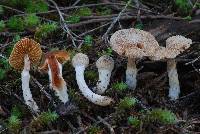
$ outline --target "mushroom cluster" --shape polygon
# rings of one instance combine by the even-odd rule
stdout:
[[[106,96],[102,96],[98,94],[96,94],[90,90],[85,81],[84,76],[84,72],[86,67],[88,66],[89,62],[89,57],[88,59],[87,55],[80,53],[79,53],[75,55],[72,60],[72,64],[75,69],[76,73],[76,79],[78,86],[82,93],[88,100],[97,105],[104,106],[110,105],[113,100],[112,98]],[[103,74],[106,72],[102,72],[104,73],[100,76],[101,77],[103,76],[105,79],[104,75],[106,74]],[[104,85],[104,80],[103,83]]]
[[[159,45],[154,36],[147,32],[142,30],[131,28],[129,29],[125,29],[116,31],[111,37],[110,40],[110,44],[113,50],[119,54],[119,55],[128,57],[128,60],[126,72],[126,82],[129,88],[131,89],[135,89],[136,87],[137,81],[136,77],[137,73],[137,67],[136,69],[135,59],[144,57],[148,57],[152,60],[157,60],[166,59],[167,61],[167,69],[169,80],[169,97],[172,101],[178,98],[180,93],[180,87],[178,77],[178,73],[177,73],[175,57],[184,51],[189,48],[192,43],[192,40],[184,37],[180,35],[169,37],[166,41],[166,47],[159,46]]]
[[[116,31],[111,37],[110,40],[110,44],[112,49],[117,53],[122,56],[126,56],[128,59],[126,73],[126,82],[129,88],[133,90],[136,88],[137,81],[136,77],[137,73],[137,69],[135,61],[137,60],[135,59],[141,58],[147,56],[147,57],[152,56],[159,47],[159,45],[154,36],[152,35],[148,32],[142,30],[131,28],[129,29],[125,29]]]

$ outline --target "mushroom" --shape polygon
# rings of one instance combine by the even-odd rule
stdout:
[[[30,75],[29,73],[31,64],[32,65],[38,65],[39,62],[42,54],[42,51],[40,47],[40,44],[31,39],[25,38],[22,39],[16,43],[13,49],[9,58],[9,62],[12,67],[18,70],[23,70],[21,74],[22,83],[23,97],[25,101],[25,104],[29,106],[34,112],[38,112],[39,110],[39,109],[35,101],[33,100],[31,92],[29,86]]]
[[[69,102],[67,101],[69,100],[68,98],[66,82],[64,80],[62,76],[62,65],[64,62],[69,60],[70,58],[68,53],[64,51],[52,51],[54,52],[49,52],[45,54],[45,59],[44,63],[39,69],[41,70],[48,71],[49,78],[50,82],[50,86],[56,93],[56,94],[63,103]]]
[[[188,39],[180,35],[176,35],[176,36],[169,37],[166,41],[166,47],[160,47],[160,48],[156,50],[156,52],[153,57],[150,57],[150,59],[154,60],[167,59],[167,69],[169,81],[169,95],[168,95],[171,100],[175,100],[179,98],[180,91],[180,87],[179,83],[177,70],[176,65],[176,61],[175,59],[177,55],[178,55],[185,50],[189,48],[192,43],[192,40],[190,39]]]
[[[177,70],[176,66],[176,62],[175,57],[185,50],[189,48],[192,43],[192,40],[190,39],[185,38],[184,36],[178,35],[177,36],[173,36],[168,38],[166,41],[166,48],[168,52],[166,58],[168,58],[167,63],[167,69],[169,81],[169,96],[171,100],[173,100],[178,99],[180,92],[180,87],[179,83]]]
[[[106,96],[102,96],[94,93],[89,89],[85,81],[84,77],[84,73],[85,69],[88,65],[89,64],[89,60],[87,56],[87,55],[80,53],[79,53],[75,55],[72,60],[72,64],[75,69],[76,73],[76,79],[78,86],[82,93],[88,100],[97,105],[104,106],[110,105],[113,100],[112,98]]]
[[[154,36],[152,35],[148,32],[142,30],[131,28],[129,29],[125,29],[116,31],[111,37],[110,40],[110,44],[113,50],[119,54],[120,55],[124,55],[129,58],[128,59],[127,67],[126,72],[126,82],[129,88],[134,90],[136,87],[137,81],[136,77],[137,73],[137,70],[135,61],[137,58],[141,58],[145,56],[149,56],[153,55],[156,49],[159,48],[159,45]]]
[[[97,83],[97,85],[94,90],[96,90],[94,91],[98,94],[103,94],[107,88],[109,84],[112,70],[113,70],[114,66],[114,60],[112,59],[113,58],[107,55],[104,55],[102,56],[97,60],[96,65],[98,69],[99,75],[99,79]]]

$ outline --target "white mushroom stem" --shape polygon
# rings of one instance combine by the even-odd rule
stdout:
[[[100,69],[98,70],[99,74],[99,79],[97,83],[97,89],[94,91],[98,94],[103,94],[106,90],[110,82],[111,72],[112,71],[104,69]]]
[[[177,70],[176,66],[176,62],[175,59],[171,59],[167,61],[167,67],[169,82],[169,88],[170,86],[169,91],[169,97],[171,100],[175,100],[179,98],[180,91],[180,87],[179,83]]]
[[[33,111],[37,113],[38,111],[39,113],[39,109],[35,101],[33,100],[31,92],[29,87],[30,75],[29,73],[30,69],[30,61],[28,56],[27,54],[24,58],[24,68],[21,74],[22,83],[23,97],[25,101],[25,105],[26,103]]]
[[[136,75],[137,77],[137,70],[135,62],[135,59],[133,58],[128,58],[128,60],[126,72],[126,83],[130,89],[134,90],[136,88],[137,82]]]
[[[77,83],[82,93],[88,100],[97,105],[104,106],[110,105],[113,100],[112,98],[106,96],[102,96],[94,93],[89,89],[86,83],[84,77],[84,73],[85,67],[84,65],[80,66],[82,65],[77,65],[76,67],[75,65],[76,77]]]
[[[60,100],[64,103],[68,102],[69,100],[68,96],[66,83],[63,78],[62,75],[62,64],[61,64],[56,60],[58,65],[59,71],[59,76],[58,76],[61,81],[62,81],[62,85],[59,87],[57,87],[53,86],[52,79],[53,79],[52,76],[53,78],[52,73],[53,73],[49,65],[48,63],[48,69],[49,67],[48,72],[50,83],[50,87],[52,87],[56,93],[56,94]]]
[[[102,56],[97,60],[96,65],[98,69],[99,75],[99,79],[97,83],[97,85],[94,90],[97,94],[103,94],[106,90],[110,82],[111,73],[114,67],[114,60],[112,59],[113,58],[107,55],[104,55]]]

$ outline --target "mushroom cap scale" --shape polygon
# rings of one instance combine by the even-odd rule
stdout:
[[[98,69],[102,69],[111,70],[109,71],[113,70],[114,66],[114,60],[112,59],[113,58],[107,55],[104,55],[102,56],[97,60],[96,65]]]
[[[88,56],[82,53],[79,53],[75,55],[72,60],[72,64],[74,67],[77,66],[83,66],[87,67],[89,63],[89,59]]]
[[[111,37],[110,39],[110,43],[113,50],[115,51],[120,55],[124,55],[131,58],[141,58],[145,56],[152,56],[157,48],[159,47],[159,45],[154,36],[152,35],[148,32],[142,30],[131,28],[129,29],[125,29],[116,31]]]
[[[24,56],[27,55],[28,55],[29,59],[30,59],[30,63],[33,65],[38,65],[38,64],[40,60],[42,55],[42,51],[40,47],[40,44],[35,41],[31,39],[25,38],[22,39],[16,43],[13,49],[9,58],[9,62],[12,67],[19,70],[23,69],[24,61]]]

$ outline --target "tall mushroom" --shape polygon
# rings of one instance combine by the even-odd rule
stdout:
[[[89,59],[88,59],[87,55],[80,53],[79,53],[75,55],[72,60],[72,64],[75,69],[76,73],[76,80],[80,90],[81,90],[82,93],[88,100],[97,105],[104,106],[110,105],[113,100],[112,98],[106,96],[102,96],[94,93],[89,89],[85,81],[84,76],[84,71],[86,67],[87,67],[89,63]]]
[[[39,110],[39,109],[35,101],[33,100],[31,92],[29,86],[30,75],[29,73],[31,64],[32,65],[38,65],[39,62],[42,54],[42,51],[40,47],[40,44],[31,39],[25,38],[22,39],[16,43],[13,49],[9,58],[9,62],[12,67],[18,70],[23,70],[21,74],[22,83],[23,97],[25,101],[25,102],[33,111],[38,112]]]
[[[175,61],[176,56],[183,52],[185,50],[189,48],[192,43],[192,40],[190,39],[185,38],[185,37],[180,35],[176,35],[176,36],[169,37],[166,41],[166,47],[161,47],[158,49],[156,51],[153,57],[149,57],[153,60],[167,59],[167,69],[169,81],[169,95],[168,95],[171,100],[175,100],[179,98],[180,91],[180,87],[179,83],[177,70],[176,65],[176,59]]]
[[[113,50],[119,54],[120,55],[128,57],[128,60],[126,72],[126,82],[129,88],[134,90],[136,87],[137,81],[136,77],[137,73],[137,69],[136,66],[135,61],[137,58],[141,58],[145,56],[149,56],[153,55],[156,49],[159,48],[159,45],[154,36],[152,35],[148,32],[142,30],[131,28],[129,29],[125,29],[116,31],[111,37],[110,40],[110,44]]]
[[[54,52],[49,52],[45,54],[45,61],[43,65],[39,68],[41,70],[48,71],[49,78],[50,82],[50,86],[56,93],[56,94],[63,103],[69,102],[67,101],[69,100],[68,98],[66,82],[64,80],[62,76],[62,64],[70,59],[70,57],[67,52],[63,51],[52,51]]]
[[[190,39],[188,39],[180,35],[176,35],[178,36],[173,36],[168,38],[166,41],[166,48],[168,52],[167,54],[169,54],[167,62],[167,67],[169,82],[169,87],[170,85],[169,92],[169,96],[171,100],[173,100],[178,99],[180,92],[180,87],[179,83],[177,70],[176,66],[176,62],[175,57],[185,50],[189,48],[192,43],[192,40]]]
[[[113,58],[107,55],[104,55],[102,56],[97,60],[96,65],[98,69],[99,75],[99,79],[97,83],[97,85],[94,90],[96,90],[94,91],[98,94],[103,94],[107,88],[109,84],[112,70],[113,70],[114,66],[114,60],[112,59]]]

